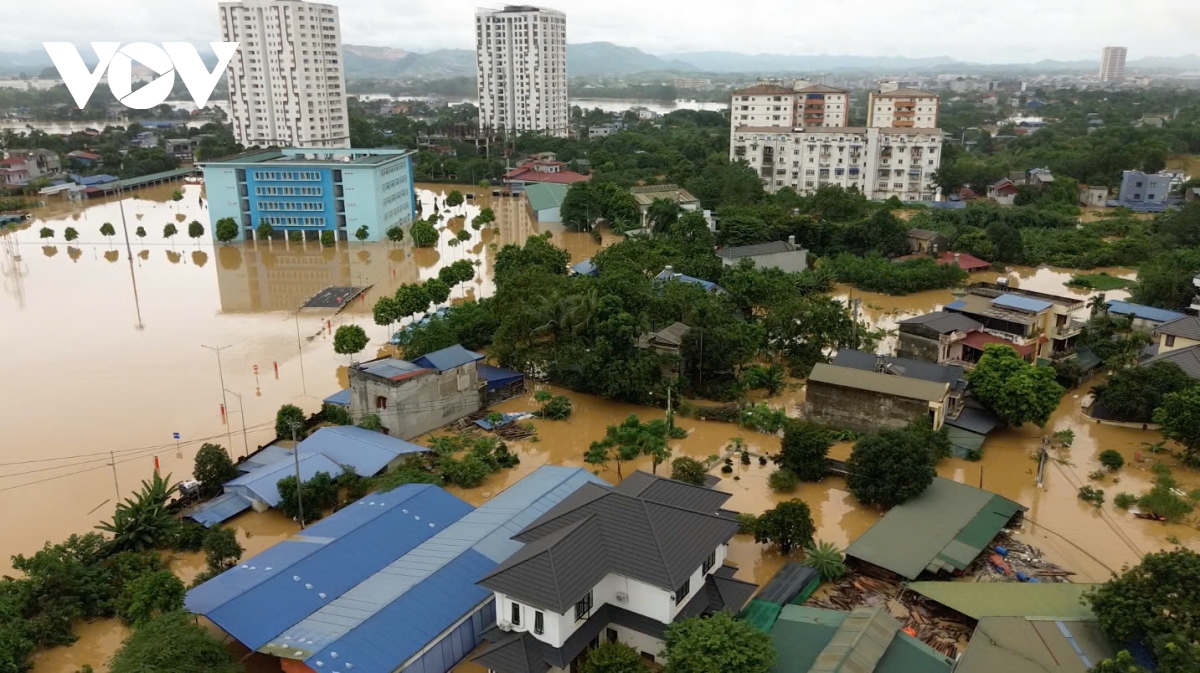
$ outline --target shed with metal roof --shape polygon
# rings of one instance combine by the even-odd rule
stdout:
[[[1105,639],[1096,621],[1039,620],[1016,617],[988,617],[979,621],[966,652],[955,669],[955,673],[1012,673],[1018,671],[1037,671],[1047,673],[1086,673],[1102,660],[1114,655],[1114,650]]]
[[[992,300],[992,305],[1035,314],[1053,308],[1053,303],[1044,300],[1012,294],[1002,294]]]
[[[567,184],[539,183],[532,183],[524,187],[525,198],[537,222],[561,222],[560,210],[569,188]]]
[[[474,362],[484,359],[483,355],[469,350],[458,344],[429,353],[417,358],[413,361],[415,365],[443,372]]]
[[[1017,503],[994,493],[936,476],[933,483],[919,496],[893,508],[845,550],[846,555],[892,571],[909,579],[915,579],[924,572],[935,573],[963,571],[1024,508]]]
[[[374,493],[187,593],[187,609],[206,616],[253,650],[302,663],[315,671],[343,673],[389,673],[396,670],[443,673],[450,670],[481,642],[482,632],[496,620],[491,593],[475,583],[524,545],[511,537],[583,485],[600,480],[582,469],[545,465],[476,509],[436,486],[407,484],[389,493]]]
[[[882,608],[861,608],[852,612],[842,612],[795,605],[785,605],[770,631],[779,659],[771,670],[775,673],[823,672],[828,673],[951,673],[955,662],[900,629],[900,624]]]
[[[278,481],[289,476],[294,476],[296,468],[292,461],[280,461],[239,476],[224,485],[226,493],[235,493],[249,500],[258,512],[278,505],[282,499],[277,486]],[[342,472],[341,466],[323,454],[310,454],[299,457],[300,480],[309,481],[319,472],[324,472],[336,477]]]
[[[1184,318],[1185,314],[1155,307],[1117,300],[1108,300],[1106,304],[1110,313],[1117,315],[1127,315],[1150,323],[1161,324]]]
[[[907,583],[907,588],[974,619],[989,617],[1019,617],[1037,619],[1054,619],[1084,621],[1097,619],[1094,612],[1082,599],[1086,593],[1100,586],[1096,584],[1059,582],[961,582],[928,581]]]

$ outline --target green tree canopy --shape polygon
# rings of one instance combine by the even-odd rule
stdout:
[[[244,550],[237,538],[236,530],[230,527],[218,526],[210,529],[205,537],[202,547],[205,554],[207,567],[210,571],[223,571],[235,565],[240,559]]]
[[[200,239],[204,234],[205,230],[202,224],[198,221],[193,220],[188,227],[188,236],[194,239]]]
[[[921,494],[932,482],[936,475],[932,451],[926,443],[927,435],[907,429],[886,429],[865,436],[856,443],[846,464],[848,488],[862,504],[886,508],[891,508]]]
[[[643,423],[636,415],[631,415],[620,424],[607,426],[605,438],[592,442],[583,459],[590,464],[602,465],[612,461],[616,461],[618,478],[623,478],[621,464],[643,455],[651,457],[655,473],[658,465],[668,459],[670,455],[667,441],[670,436],[670,429],[664,420],[658,419]]]
[[[404,231],[402,227],[398,226],[392,226],[387,229],[385,233],[388,239],[393,243],[401,243],[404,238]]]
[[[1200,387],[1193,386],[1185,390],[1165,394],[1162,399],[1162,405],[1154,413],[1154,422],[1161,424],[1163,435],[1178,442],[1184,447],[1184,461],[1191,465],[1200,464]]]
[[[67,227],[64,232],[64,237],[66,241],[70,242],[76,240],[78,237],[78,232],[75,228],[71,227]]]
[[[1056,382],[1054,370],[1049,367],[1036,367],[1022,360],[1015,350],[1007,346],[990,343],[969,377],[974,396],[1007,424],[1018,427],[1027,422],[1032,422],[1040,427],[1044,426],[1058,405],[1065,390]]]
[[[680,481],[696,485],[704,485],[706,482],[706,471],[704,465],[700,462],[687,456],[674,459],[671,465],[671,478]]]
[[[459,190],[452,190],[447,196],[445,200],[446,205],[450,207],[456,207],[462,205],[464,201],[464,195]]]
[[[816,531],[808,505],[799,499],[791,499],[775,506],[758,517],[754,529],[754,535],[757,542],[773,544],[784,554],[790,553],[793,549],[803,547],[811,543]]]
[[[829,473],[826,457],[833,443],[833,439],[824,427],[814,423],[802,421],[792,421],[785,428],[780,453],[773,457],[773,461],[781,467],[788,470],[804,481],[814,482],[822,480]]]
[[[259,239],[266,239],[270,238],[274,231],[273,226],[267,222],[260,222],[256,229],[256,237]]]
[[[169,223],[164,226],[163,233],[164,238],[170,239],[179,233],[176,225],[172,223]]]
[[[605,640],[598,646],[589,651],[585,660],[579,667],[579,673],[650,673],[650,669],[641,659],[641,655],[631,647],[622,643]]]
[[[355,238],[360,241],[366,241],[370,236],[369,227],[362,225],[356,230],[355,234]]]
[[[368,345],[369,339],[362,326],[354,324],[346,324],[338,327],[334,335],[334,351],[339,354],[352,355],[359,353]]]
[[[277,437],[284,438],[291,438],[293,431],[292,427],[294,423],[297,427],[297,436],[302,438],[304,426],[307,419],[305,412],[298,406],[290,404],[283,404],[277,412],[275,426],[275,432]]]
[[[424,284],[407,284],[399,287],[395,293],[394,298],[397,310],[396,317],[403,318],[426,312],[429,308],[431,300]]]
[[[195,623],[189,615],[183,612],[172,612],[152,619],[134,631],[122,644],[110,661],[109,670],[113,673],[243,673],[243,667],[235,662],[230,652],[203,627]]]
[[[1149,647],[1163,673],[1183,673],[1196,670],[1200,660],[1193,645],[1200,640],[1200,554],[1184,548],[1147,554],[1138,565],[1129,569],[1089,594],[1087,598],[1106,636],[1113,643],[1141,643]]]
[[[182,581],[169,570],[162,570],[140,576],[125,586],[118,604],[118,613],[125,622],[134,625],[142,625],[159,615],[183,609],[186,589]]]
[[[695,617],[677,621],[668,627],[664,638],[666,646],[662,654],[668,663],[665,670],[670,673],[768,673],[778,657],[770,637],[746,622],[735,618],[727,612],[721,611],[709,617]]]
[[[424,220],[417,220],[410,228],[410,235],[413,241],[414,246],[423,248],[436,246],[439,236],[439,231],[430,221]]]
[[[234,219],[226,217],[218,220],[215,227],[215,234],[219,242],[229,242],[238,237],[239,229]]]
[[[432,278],[425,281],[424,286],[425,291],[431,303],[436,306],[447,301],[450,295],[450,286],[445,282],[439,278]]]
[[[1197,383],[1174,363],[1163,361],[1143,366],[1126,368],[1116,372],[1103,383],[1094,388],[1096,404],[1117,421],[1147,423],[1152,421],[1156,409],[1162,406],[1166,395],[1187,390]]]
[[[218,444],[204,443],[195,456],[193,475],[200,484],[201,493],[205,497],[212,497],[220,493],[225,482],[237,477],[239,473],[225,448]]]
[[[111,223],[105,222],[100,227],[99,232],[108,238],[116,234],[114,226]]]

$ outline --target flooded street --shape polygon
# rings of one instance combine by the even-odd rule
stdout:
[[[127,255],[117,200],[56,202],[35,212],[37,219],[25,228],[0,234],[4,291],[0,296],[0,319],[7,328],[0,393],[6,439],[0,447],[0,554],[4,559],[90,529],[153,472],[155,458],[176,480],[190,475],[194,454],[206,440],[224,444],[236,458],[273,438],[274,412],[285,402],[316,412],[322,399],[344,386],[347,358],[333,353],[331,331],[346,323],[360,323],[372,339],[368,353],[385,347],[389,330],[372,323],[373,302],[402,284],[435,277],[439,268],[463,258],[478,262],[476,280],[455,289],[451,300],[492,295],[495,254],[499,247],[546,231],[579,262],[613,241],[531,221],[522,198],[480,196],[449,212],[436,248],[414,249],[410,244],[342,242],[333,248],[284,241],[214,246],[207,231],[198,241],[186,237],[187,222],[209,223],[199,184],[143,189],[123,201],[133,257]],[[1150,488],[1152,461],[1173,457],[1144,453],[1143,444],[1162,440],[1158,432],[1094,425],[1081,416],[1078,390],[1070,392],[1044,431],[1075,430],[1075,444],[1047,469],[1044,489],[1035,488],[1033,455],[1044,432],[1033,426],[997,432],[986,441],[982,462],[947,459],[939,468],[940,475],[988,488],[1030,507],[1023,536],[1082,581],[1100,580],[1147,552],[1169,546],[1168,536],[1200,550],[1197,529],[1136,519],[1111,505],[1118,492],[1142,493]],[[472,504],[482,503],[542,464],[598,468],[582,462],[587,446],[631,413],[645,420],[664,417],[661,409],[631,406],[548,387],[573,399],[575,411],[567,421],[533,420],[538,438],[509,444],[522,462],[472,490],[449,489]],[[820,539],[844,548],[878,519],[878,512],[858,506],[839,477],[801,486],[793,494],[775,495],[765,485],[773,465],[760,466],[757,458],[724,476],[713,466],[733,510],[758,513],[794,496],[810,504]],[[780,439],[729,424],[676,417],[689,436],[671,443],[673,455],[705,459],[726,454],[738,436],[755,456],[777,453]],[[79,625],[79,644],[37,654],[36,673],[69,672],[88,662],[98,670],[128,631],[113,620]],[[897,321],[953,302],[949,290],[893,298],[837,286],[834,296],[861,298],[861,317],[874,326],[895,331]],[[248,557],[295,533],[297,525],[273,510],[232,520]],[[743,579],[764,583],[787,560],[738,535],[729,556]],[[1102,484],[1108,500],[1100,511],[1077,499],[1076,490],[1097,467],[1100,450],[1121,450],[1128,465]],[[1012,286],[1086,298],[1090,293],[1064,288],[1070,270],[1013,267],[1006,271]],[[339,314],[296,312],[306,299],[328,286],[369,285],[367,293]],[[203,568],[202,554],[173,554],[170,564],[188,582]],[[804,390],[796,385],[765,401],[796,416]],[[477,188],[418,185],[425,217],[432,213],[435,194]],[[533,385],[526,394],[495,407],[504,412],[536,410]],[[494,208],[498,222],[478,233],[469,225],[482,206]],[[1180,468],[1173,474],[1185,491],[1200,487],[1200,474]],[[621,464],[622,474],[652,467],[648,457]],[[161,234],[167,222],[184,231],[169,242]],[[451,233],[466,229],[472,239],[453,246]],[[111,241],[98,232],[105,221],[118,229]],[[831,457],[846,458],[851,444],[835,445]],[[615,462],[597,473],[616,483]],[[1115,276],[1134,278],[1130,269],[1102,269]],[[80,239],[65,243],[65,228],[77,228]],[[37,238],[42,226],[55,230],[47,242]],[[994,281],[998,274],[987,271],[972,279]],[[180,203],[169,198],[176,187],[185,193]],[[894,335],[878,350],[893,351]]]

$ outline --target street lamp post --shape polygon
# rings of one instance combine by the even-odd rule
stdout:
[[[211,350],[216,353],[219,373],[219,377],[222,390],[222,402],[224,414],[226,417],[225,421],[227,428],[227,433],[228,443],[232,445],[231,431],[227,419],[228,410],[227,399],[225,395],[226,388],[224,384],[223,375],[223,369],[221,364],[220,351],[233,346],[220,346],[216,347],[203,345],[201,347]]]
[[[239,403],[239,412],[241,416],[241,421],[243,434],[244,454],[248,459],[248,443],[243,402],[241,394],[226,390],[225,392],[235,395]]]

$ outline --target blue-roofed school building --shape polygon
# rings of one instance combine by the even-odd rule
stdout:
[[[383,240],[389,227],[407,225],[415,219],[416,200],[413,182],[412,151],[391,149],[290,148],[248,153],[201,165],[209,202],[210,228],[215,238],[217,221],[231,217],[238,225],[237,241],[254,239],[259,224],[270,224],[276,237],[281,238],[292,232],[301,232],[308,240],[317,240],[324,231],[333,232],[338,240],[349,240],[364,225],[371,241]]]
[[[476,509],[437,486],[412,484],[368,496],[188,592],[185,608],[205,617],[252,650],[279,658],[284,673],[447,673],[482,643],[482,633],[497,622],[492,592],[476,584],[525,545],[511,537],[585,485],[604,483],[583,469],[544,465]]]

